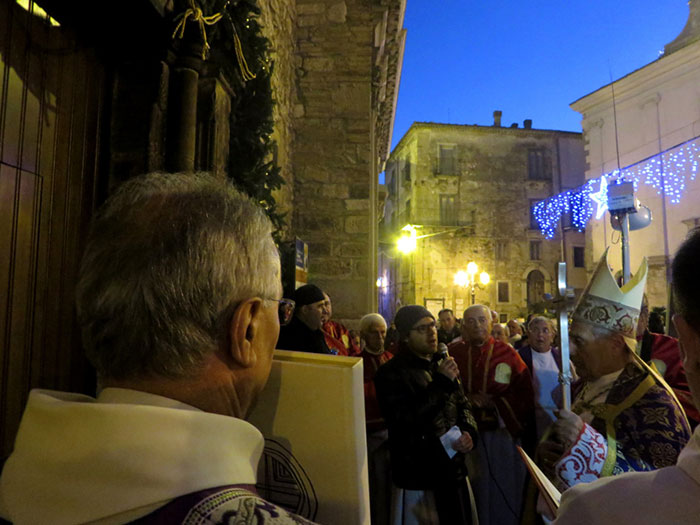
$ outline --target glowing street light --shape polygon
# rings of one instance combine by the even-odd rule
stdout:
[[[471,299],[471,304],[475,305],[475,292],[476,288],[483,288],[477,283],[476,276],[478,272],[478,265],[473,261],[468,263],[466,272],[462,270],[458,271],[454,276],[454,283],[459,286],[470,289]],[[479,274],[479,282],[485,287],[490,281],[490,275],[484,271]]]
[[[416,250],[417,244],[417,235],[416,228],[409,224],[402,228],[403,233],[397,241],[397,248],[401,253],[406,254],[411,253]]]
[[[454,279],[454,283],[459,286],[463,287],[467,287],[470,280],[470,277],[466,271],[460,270],[455,274]]]
[[[431,233],[422,235],[417,235],[417,228],[423,227],[420,225],[414,225],[408,224],[400,230],[403,232],[397,240],[396,246],[399,251],[404,254],[409,254],[416,250],[417,246],[417,240],[432,237],[448,234],[464,229],[465,227],[448,228],[441,231]]]

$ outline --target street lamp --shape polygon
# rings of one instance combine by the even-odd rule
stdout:
[[[403,232],[396,242],[396,246],[399,251],[404,254],[409,254],[415,251],[417,247],[417,240],[432,237],[448,234],[464,229],[465,227],[446,228],[440,231],[422,235],[417,235],[417,228],[424,227],[421,225],[414,225],[408,224],[400,230]]]
[[[454,277],[454,283],[459,286],[470,289],[471,299],[471,305],[475,305],[475,292],[476,288],[483,289],[477,282],[476,276],[478,272],[478,265],[473,261],[468,263],[466,272],[461,270],[456,273]],[[490,275],[484,271],[479,274],[479,282],[485,287],[490,281]]]
[[[402,228],[402,232],[406,232],[401,235],[397,241],[397,247],[400,252],[404,254],[409,254],[416,250],[417,242],[417,233],[416,228],[412,225],[408,224]]]

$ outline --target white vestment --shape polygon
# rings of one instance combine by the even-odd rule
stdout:
[[[5,464],[0,481],[0,515],[15,523],[57,524],[96,523],[103,525],[127,522],[149,514],[175,498],[208,488],[235,484],[255,485],[258,465],[264,446],[263,434],[242,419],[209,413],[168,398],[127,389],[105,388],[97,399],[85,395],[41,390],[32,390],[18,431],[14,451]]]

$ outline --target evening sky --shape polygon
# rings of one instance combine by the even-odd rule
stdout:
[[[392,143],[392,149],[414,121],[488,125],[493,124],[493,110],[503,110],[502,125],[507,127],[516,122],[522,127],[524,119],[533,119],[533,128],[581,131],[580,116],[568,106],[572,102],[649,63],[659,58],[664,47],[681,32],[689,14],[686,0],[408,0],[404,24],[407,36]]]

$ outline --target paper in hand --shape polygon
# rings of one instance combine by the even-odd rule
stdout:
[[[456,425],[452,427],[439,438],[446,452],[451,459],[457,452],[451,445],[461,437],[462,433],[461,429]]]

